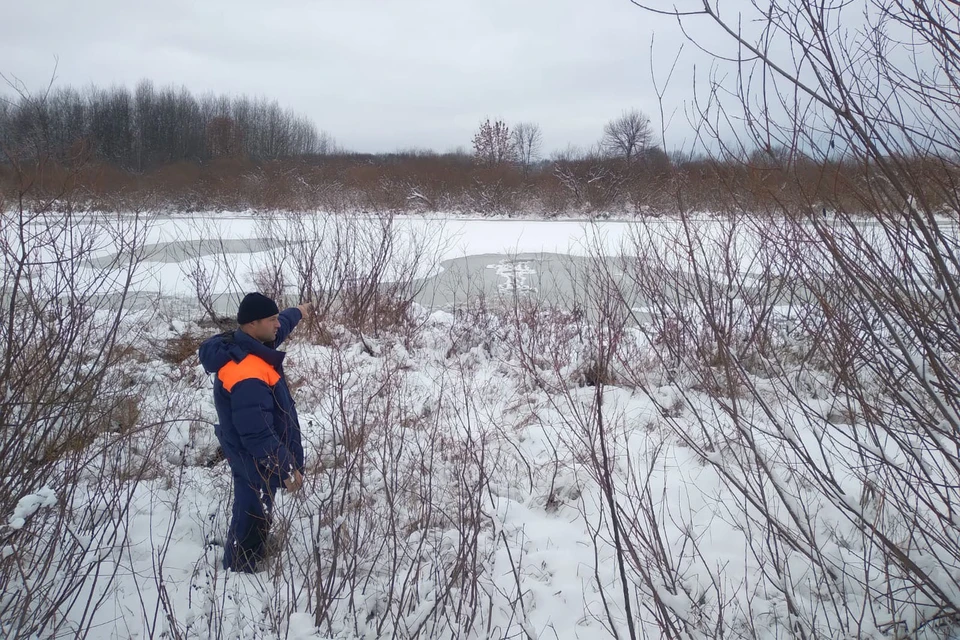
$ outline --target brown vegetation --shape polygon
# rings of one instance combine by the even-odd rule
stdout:
[[[70,202],[53,203],[57,207],[128,208],[136,204],[172,211],[225,210],[285,210],[364,211],[382,213],[414,213],[430,211],[495,215],[538,214],[549,216],[573,214],[669,215],[692,211],[719,212],[742,210],[779,215],[789,211],[799,215],[840,209],[857,215],[871,211],[869,166],[854,162],[818,161],[802,158],[785,165],[758,151],[747,159],[720,160],[704,157],[670,157],[654,146],[627,163],[625,159],[592,154],[541,161],[526,168],[520,163],[489,163],[467,155],[418,153],[373,155],[347,154],[263,160],[228,155],[202,162],[180,160],[139,174],[100,160],[88,163],[76,173],[65,163],[47,164],[44,175],[32,176],[39,190],[62,186],[69,175],[77,183]],[[939,186],[957,180],[956,170],[931,158],[913,157],[899,162],[928,188],[923,192],[933,209],[951,213],[937,198]],[[9,202],[16,197],[16,182],[14,169],[0,163],[0,189]]]
[[[207,96],[197,99],[184,90],[156,89],[145,81],[132,93],[123,88],[78,92],[67,87],[0,102],[0,196],[15,204],[21,179],[57,210],[148,208],[172,211],[220,210],[359,211],[386,213],[437,211],[489,215],[650,215],[747,210],[758,213],[803,215],[838,210],[860,214],[877,209],[871,195],[877,165],[857,154],[822,147],[827,137],[802,141],[758,139],[708,155],[666,153],[657,143],[648,115],[633,109],[606,123],[594,148],[556,153],[549,161],[541,156],[542,134],[538,124],[526,121],[511,126],[499,119],[480,122],[473,138],[473,153],[436,153],[422,150],[374,155],[340,151],[331,137],[301,117],[263,100]],[[887,156],[923,190],[916,195],[938,211],[946,208],[936,194],[957,179],[952,164],[937,158],[937,150],[915,148],[902,157],[902,149],[893,149]]]

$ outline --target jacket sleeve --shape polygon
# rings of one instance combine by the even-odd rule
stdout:
[[[273,344],[278,347],[289,335],[298,324],[302,318],[302,314],[300,310],[295,307],[284,309],[279,315],[280,326]]]
[[[280,440],[274,427],[273,398],[271,390],[265,382],[255,379],[249,379],[237,383],[230,394],[233,423],[244,447],[270,475],[277,475],[284,481],[296,467],[295,461],[289,450]]]

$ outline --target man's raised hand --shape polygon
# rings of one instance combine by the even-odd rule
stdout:
[[[301,313],[303,318],[311,316],[313,312],[314,307],[313,303],[306,302],[301,304],[297,306]]]

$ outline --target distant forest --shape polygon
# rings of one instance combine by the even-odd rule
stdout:
[[[280,106],[275,100],[207,94],[198,98],[185,88],[157,87],[145,79],[132,92],[124,86],[105,88],[91,87],[81,90],[70,87],[54,88],[44,94],[0,98],[0,146],[19,156],[43,150],[62,161],[86,153],[128,171],[141,172],[175,162],[202,162],[222,156],[242,156],[260,160],[269,160],[331,151],[332,140],[306,118]]]

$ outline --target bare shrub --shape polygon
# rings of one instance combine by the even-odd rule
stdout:
[[[2,148],[16,176],[17,194],[12,207],[0,208],[0,311],[0,385],[3,389],[0,417],[0,513],[10,520],[0,534],[0,634],[9,638],[87,636],[105,600],[102,596],[118,576],[119,564],[108,559],[124,539],[126,513],[132,496],[128,482],[143,477],[147,469],[122,455],[125,443],[149,421],[166,419],[161,414],[146,418],[139,403],[140,389],[128,372],[133,360],[128,343],[137,339],[137,326],[126,307],[132,282],[143,253],[147,220],[136,211],[120,218],[56,204],[71,201],[73,180],[41,184],[35,180],[50,160],[50,149],[40,139],[31,153]]]
[[[749,125],[726,157],[748,158],[750,145],[769,151],[739,168],[730,164],[726,199],[741,221],[770,211],[786,222],[776,228],[756,228],[771,253],[758,264],[751,253],[731,254],[722,223],[714,225],[715,245],[686,230],[672,239],[675,255],[646,243],[633,249],[647,260],[633,278],[667,315],[659,333],[668,337],[651,347],[689,383],[676,385],[686,408],[681,416],[669,411],[657,388],[645,387],[674,435],[714,471],[729,497],[723,516],[738,526],[757,572],[748,585],[726,584],[726,612],[715,609],[699,622],[719,635],[756,635],[763,628],[788,628],[795,637],[838,637],[876,634],[929,637],[952,633],[958,622],[956,595],[960,558],[954,519],[956,472],[956,380],[950,364],[956,340],[957,237],[942,213],[957,210],[956,191],[941,177],[955,174],[956,130],[951,104],[956,84],[949,81],[957,52],[943,24],[956,18],[951,9],[886,3],[868,8],[850,33],[846,28],[847,5],[768,2],[756,7],[756,30],[738,28],[752,21],[743,15],[730,22],[711,5],[679,6],[674,14],[683,22],[700,18],[716,24],[745,55],[736,59],[739,103],[710,102],[713,116],[739,111]],[[696,325],[705,327],[689,349],[672,345],[666,322],[675,322],[683,305],[696,312]],[[689,605],[669,605],[675,620],[657,620],[663,633],[675,638],[689,635]],[[784,37],[805,48],[803,70],[785,53],[766,44]],[[883,48],[905,32],[913,43],[905,63]],[[762,77],[767,97],[794,95],[792,104],[746,99]],[[755,613],[757,587],[777,604],[763,621]],[[704,132],[721,139],[710,114],[703,114]],[[756,198],[739,198],[744,181],[754,181]],[[753,270],[761,277],[759,289],[744,276]],[[699,557],[703,550],[694,533],[688,540]],[[916,173],[918,166],[929,166],[933,180]],[[722,587],[723,574],[702,573]],[[677,303],[662,291],[682,290]]]
[[[246,257],[227,246],[227,242],[212,225],[201,230],[201,240],[186,240],[195,253],[181,268],[192,285],[201,308],[215,324],[228,327],[234,323],[226,314],[246,291],[255,289],[275,299],[282,305],[312,301],[320,321],[338,319],[353,331],[376,333],[409,322],[411,306],[429,278],[439,266],[437,257],[443,248],[440,243],[442,227],[429,225],[397,227],[391,216],[369,217],[315,214],[285,215],[261,215],[256,222],[259,241],[265,244],[266,251]],[[308,325],[322,331],[321,322]]]
[[[572,198],[575,208],[579,210],[607,212],[614,209],[619,203],[623,187],[627,180],[627,176],[620,163],[607,160],[594,153],[581,157],[569,159],[564,158],[556,162],[553,171],[555,177]]]

